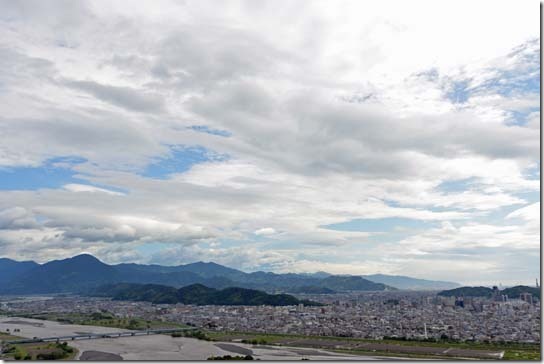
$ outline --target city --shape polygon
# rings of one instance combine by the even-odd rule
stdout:
[[[513,299],[503,302],[482,298],[464,299],[464,307],[457,306],[455,297],[441,297],[425,292],[378,292],[331,295],[303,295],[326,305],[322,307],[288,306],[235,306],[156,305],[144,302],[128,302],[82,297],[53,298],[33,301],[13,301],[1,303],[1,310],[6,313],[42,314],[47,313],[83,313],[108,312],[123,318],[133,317],[191,325],[211,331],[268,333],[365,338],[372,339],[394,338],[419,339],[450,339],[454,340],[540,343],[540,301],[526,302],[520,299]]]

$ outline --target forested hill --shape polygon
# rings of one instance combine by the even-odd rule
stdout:
[[[307,300],[300,300],[291,295],[283,294],[268,294],[261,291],[236,287],[232,287],[221,290],[214,289],[200,284],[195,284],[177,289],[173,287],[153,284],[143,284],[121,283],[105,285],[91,290],[87,293],[91,296],[96,296],[111,297],[115,300],[148,301],[157,304],[169,303],[170,304],[177,303],[203,305],[243,305],[254,306],[259,305],[282,306],[303,304],[307,306],[318,306],[321,304]]]
[[[537,297],[540,299],[541,295],[541,291],[540,288],[525,286],[521,285],[519,286],[511,287],[503,290],[501,293],[506,295],[510,298],[519,298],[520,294],[525,293],[531,293],[533,297]]]
[[[491,297],[493,294],[493,290],[488,287],[478,286],[480,287],[461,287],[449,290],[442,291],[437,294],[440,296],[470,297]],[[520,294],[525,293],[530,293],[534,296],[540,298],[540,289],[535,287],[524,286],[520,285],[521,286],[509,287],[499,292],[502,294],[507,295],[510,299],[519,298]]]

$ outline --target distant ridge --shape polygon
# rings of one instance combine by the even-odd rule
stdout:
[[[405,276],[377,274],[365,275],[363,277],[374,282],[381,283],[401,289],[410,290],[441,290],[457,288],[461,286],[459,283],[446,281],[438,281],[414,278]]]
[[[199,283],[211,288],[220,289],[231,287],[262,290],[270,292],[314,293],[323,294],[347,291],[376,291],[412,288],[423,281],[430,285],[432,281],[420,280],[408,277],[379,275],[367,276],[334,275],[324,272],[295,274],[291,273],[278,274],[262,271],[247,273],[212,262],[199,262],[175,266],[147,265],[128,263],[113,265],[107,265],[88,253],[69,258],[51,261],[41,265],[34,262],[19,262],[5,258],[0,258],[0,294],[34,294],[57,293],[77,293],[90,288],[108,284],[122,283],[155,284],[176,287],[181,287]],[[399,287],[388,283],[394,278],[399,283]]]
[[[493,289],[488,287],[478,286],[480,287],[470,287],[466,286],[444,291],[437,293],[441,296],[460,297],[492,297],[493,293]],[[522,293],[531,293],[531,295],[540,299],[541,293],[540,288],[519,285],[514,287],[507,288],[500,291],[500,294],[508,296],[509,299],[519,298]]]
[[[236,287],[227,288],[222,290],[218,290],[199,284],[195,284],[178,289],[168,286],[148,284],[122,284],[107,285],[96,288],[90,291],[88,295],[112,297],[115,300],[148,301],[157,304],[170,304],[177,303],[201,305],[247,305],[251,306],[260,305],[282,306],[303,304],[310,306],[320,306],[321,304],[307,300],[299,300],[291,295],[283,294],[276,294],[272,295],[261,291]]]
[[[26,261],[20,262],[6,258],[0,258],[0,286],[4,285],[8,283],[16,277],[21,275],[26,272],[39,266],[40,265],[32,261]]]

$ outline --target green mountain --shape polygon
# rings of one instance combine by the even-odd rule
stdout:
[[[438,293],[439,296],[458,297],[491,297],[493,293],[493,289],[486,287],[481,286],[477,287],[461,287],[453,289],[447,290],[442,291]]]
[[[116,300],[148,301],[156,304],[169,303],[177,303],[201,305],[263,305],[280,306],[304,304],[307,305],[321,305],[318,303],[306,300],[299,300],[290,295],[284,294],[271,295],[261,291],[236,287],[227,288],[222,290],[207,287],[200,284],[195,284],[178,289],[168,286],[148,284],[132,284],[123,283],[106,285],[91,290],[87,293],[92,296],[98,296],[111,297]]]
[[[24,261],[20,262],[6,258],[0,258],[0,285],[4,285],[7,284],[16,277],[21,275],[39,266],[40,265],[32,261]]]
[[[17,276],[8,283],[0,288],[0,293],[31,294],[71,292],[75,292],[87,289],[91,287],[101,285],[119,279],[119,273],[112,267],[100,261],[92,255],[84,254],[71,258],[52,261],[32,268]]]
[[[396,290],[396,288],[390,287],[384,284],[380,283],[376,283],[363,278],[359,276],[330,276],[321,280],[318,285],[332,290],[339,291],[375,291],[392,290]]]
[[[515,298],[519,298],[521,293],[531,293],[533,297],[536,297],[540,299],[541,295],[541,291],[540,288],[525,286],[522,285],[518,286],[507,288],[501,291],[502,294],[506,295],[511,299]]]
[[[490,288],[486,287],[479,286],[481,287],[462,287],[454,289],[448,290],[443,291],[438,293],[439,296],[474,297],[492,297],[494,291]],[[521,285],[519,286],[511,287],[500,291],[500,294],[507,295],[511,299],[515,299],[519,298],[521,293],[531,293],[535,297],[540,298],[540,288],[525,286]]]
[[[89,254],[84,254],[70,258],[49,262],[42,265],[32,262],[18,262],[7,259],[0,259],[0,294],[35,294],[58,293],[77,293],[106,284],[125,283],[152,284],[175,287],[182,287],[197,283],[212,288],[220,289],[235,287],[273,292],[304,292],[313,293],[318,292],[327,293],[331,291],[374,290],[393,289],[383,284],[375,283],[357,276],[334,276],[323,272],[312,274],[306,274],[259,272],[247,273],[213,263],[200,262],[176,266],[129,264],[107,265]]]
[[[444,281],[438,281],[414,278],[405,276],[377,274],[363,276],[362,277],[376,283],[381,283],[401,289],[410,290],[443,290],[456,288],[460,287],[460,284],[454,282]]]
[[[309,294],[333,294],[337,292],[333,290],[325,287],[315,286],[301,286],[299,287],[294,287],[290,289],[288,289],[288,293]]]
[[[115,300],[138,301],[146,301],[158,304],[163,304],[167,303],[171,304],[178,303],[178,291],[176,288],[162,285],[152,284],[122,283],[110,284],[102,286],[89,290],[88,295],[92,296],[111,297]]]

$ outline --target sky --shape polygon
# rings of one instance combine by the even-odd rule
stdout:
[[[0,257],[41,262],[89,253],[108,263],[132,262],[174,265],[200,261],[212,261],[245,271],[302,272],[326,271],[337,274],[392,274],[473,284],[532,284],[540,274],[540,124],[539,1],[330,1],[326,0],[170,1],[142,1],[0,0]]]

